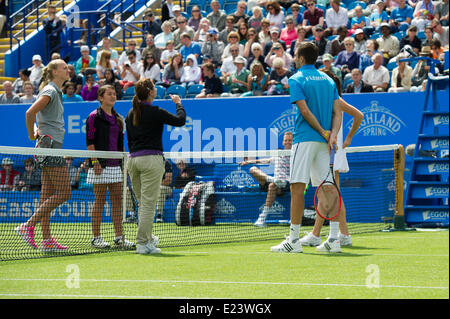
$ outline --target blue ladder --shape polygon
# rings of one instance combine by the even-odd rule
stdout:
[[[449,223],[449,212],[448,208],[449,186],[448,182],[449,172],[449,105],[440,105],[437,99],[437,91],[439,86],[446,81],[447,91],[448,87],[449,76],[436,76],[430,73],[428,79],[425,95],[425,100],[424,107],[421,118],[421,122],[414,152],[410,180],[407,187],[405,209],[406,224],[418,227],[448,227]],[[430,98],[431,93],[431,105],[429,106]]]

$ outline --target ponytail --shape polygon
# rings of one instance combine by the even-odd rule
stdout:
[[[139,125],[141,117],[141,107],[142,107],[141,103],[136,95],[133,98],[132,102],[133,114],[133,124],[135,127]]]
[[[142,113],[142,101],[146,101],[155,87],[151,79],[142,79],[135,83],[135,95],[132,100],[133,116],[133,125],[138,126],[140,122]]]
[[[42,80],[39,90],[42,90],[49,82],[53,80],[53,75],[52,71],[57,69],[58,65],[62,62],[65,63],[64,61],[60,59],[56,59],[49,62],[49,64],[45,67],[44,67],[42,75]]]
[[[48,76],[49,72],[49,69],[47,65],[46,67],[44,67],[42,75],[42,79],[41,83],[39,87],[39,90],[42,90],[49,82]]]

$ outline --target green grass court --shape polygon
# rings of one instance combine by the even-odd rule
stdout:
[[[407,232],[376,232],[353,235],[353,247],[344,247],[341,254],[317,253],[314,247],[304,247],[304,254],[278,254],[270,252],[270,246],[280,243],[278,239],[243,243],[173,247],[162,248],[163,254],[147,256],[138,255],[133,251],[116,251],[108,253],[0,262],[0,298],[45,298],[49,299],[70,298],[135,298],[184,299],[188,298],[259,299],[412,299],[449,299],[449,231],[411,231]]]

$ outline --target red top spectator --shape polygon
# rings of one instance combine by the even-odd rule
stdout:
[[[13,168],[13,162],[10,158],[6,157],[2,159],[2,170],[0,171],[1,179],[0,185],[0,189],[4,191],[8,191],[12,190],[15,184],[17,184],[20,177],[20,173],[14,169]]]

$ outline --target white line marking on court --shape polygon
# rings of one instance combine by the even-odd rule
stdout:
[[[296,283],[274,282],[247,282],[225,281],[199,281],[191,280],[193,281],[175,280],[140,280],[118,279],[114,280],[106,279],[80,279],[80,282],[104,282],[121,283],[125,282],[132,283],[158,283],[181,284],[218,284],[241,285],[275,285],[308,286],[325,286],[348,287],[366,287],[366,284],[343,284],[333,283],[329,284],[323,283]],[[409,286],[387,285],[380,285],[380,288],[396,288],[419,289],[449,289],[449,287],[440,287],[418,286]],[[66,279],[57,279],[23,278],[0,278],[1,281],[66,281]]]

